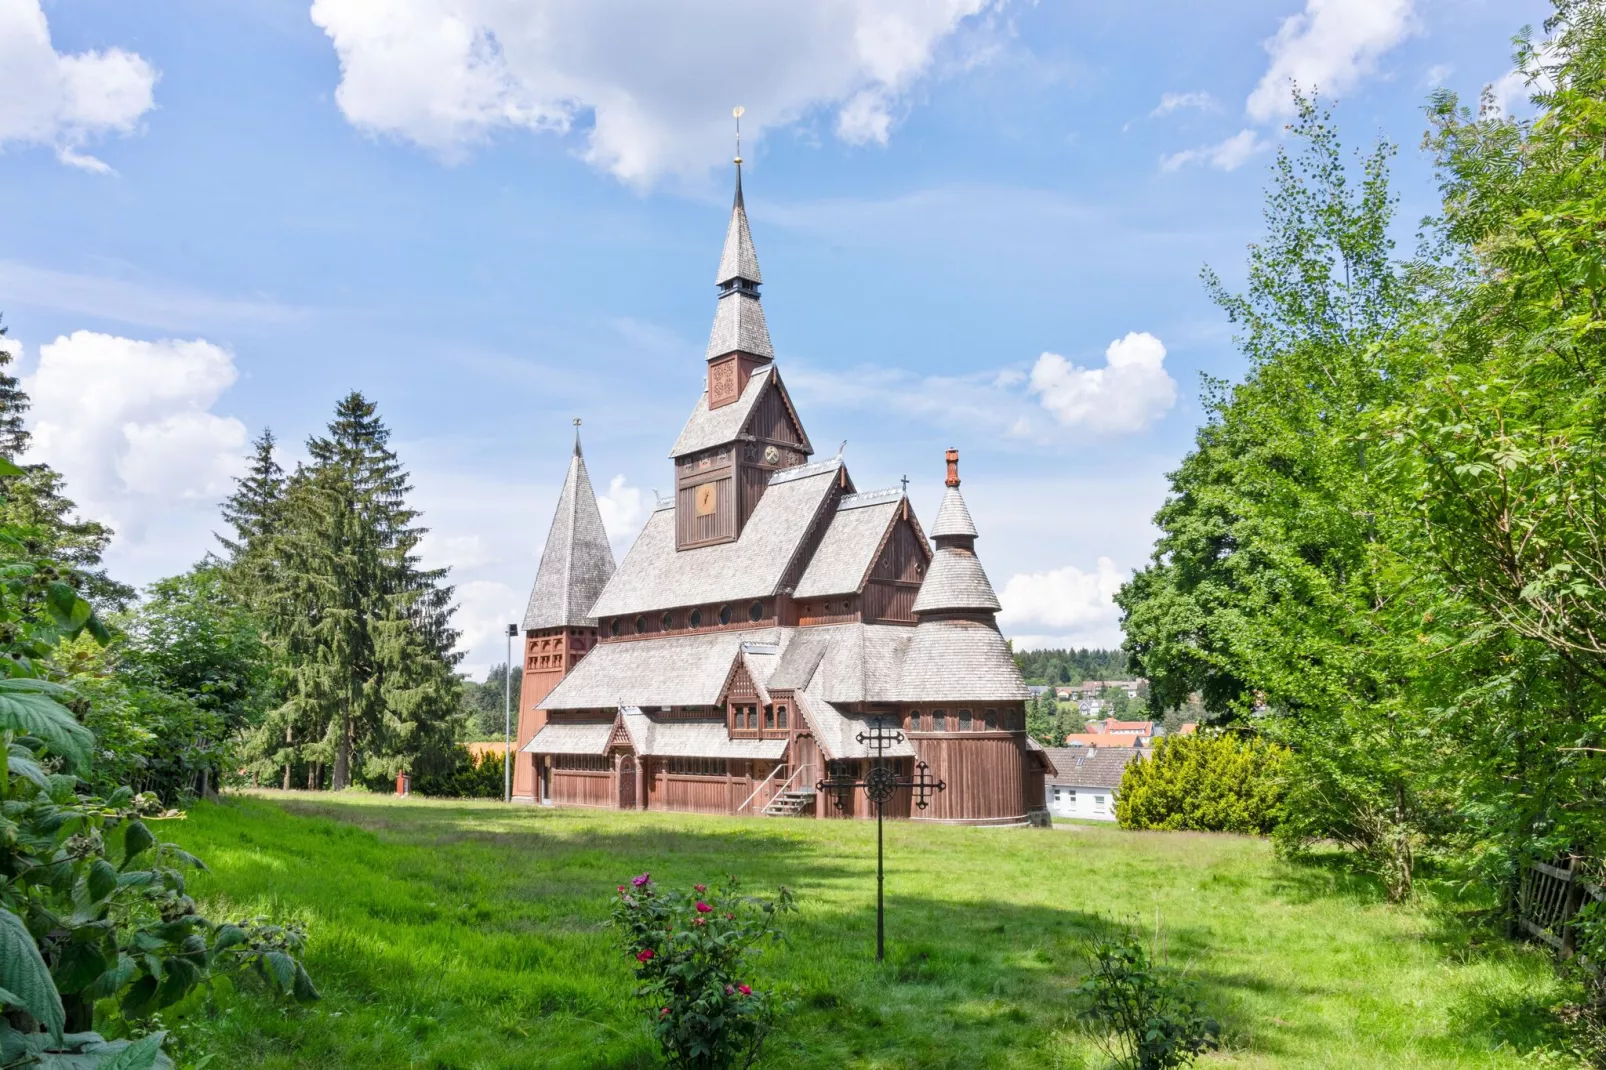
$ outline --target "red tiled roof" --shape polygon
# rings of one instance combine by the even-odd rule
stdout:
[[[1104,733],[1074,733],[1066,736],[1065,741],[1067,746],[1138,748],[1143,737],[1135,734],[1115,735]]]

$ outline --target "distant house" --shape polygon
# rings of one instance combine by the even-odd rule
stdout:
[[[1194,722],[1185,722],[1178,727],[1176,735],[1195,735],[1198,729],[1198,724]]]
[[[1097,698],[1106,688],[1117,688],[1123,691],[1131,698],[1137,698],[1141,687],[1146,684],[1146,680],[1140,679],[1128,680],[1089,680],[1065,689],[1067,698],[1090,699]]]
[[[1047,779],[1047,801],[1050,812],[1055,816],[1083,818],[1106,821],[1116,821],[1115,804],[1124,770],[1130,762],[1142,758],[1144,751],[1118,745],[1113,747],[1067,748],[1048,748],[1047,753],[1056,771]]]
[[[1047,685],[1031,685],[1026,685],[1029,695],[1034,699],[1040,698],[1049,689]]]
[[[1099,722],[1092,723],[1088,725],[1090,732],[1114,735],[1132,735],[1147,738],[1154,736],[1155,723],[1151,721],[1124,721],[1113,718],[1106,718]]]
[[[1101,748],[1132,749],[1144,746],[1147,738],[1135,735],[1120,735],[1104,733],[1072,733],[1065,736],[1065,746],[1071,748]]]

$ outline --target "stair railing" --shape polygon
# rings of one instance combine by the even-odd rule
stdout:
[[[778,764],[772,771],[738,807],[737,813],[746,807],[780,770],[782,766]],[[798,766],[792,775],[777,791],[772,794],[771,799],[787,791],[802,773],[810,767],[806,764]]]

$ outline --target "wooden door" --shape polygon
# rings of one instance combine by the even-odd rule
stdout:
[[[620,759],[618,765],[618,804],[620,810],[633,810],[636,806],[636,789],[635,760],[631,754],[623,754]]]

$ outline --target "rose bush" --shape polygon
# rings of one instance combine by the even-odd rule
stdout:
[[[794,1006],[789,996],[775,989],[756,989],[749,983],[751,960],[764,944],[782,943],[786,938],[776,923],[778,915],[795,910],[793,895],[783,886],[772,901],[740,895],[738,879],[730,877],[714,891],[699,883],[689,893],[661,890],[645,872],[619,887],[611,916],[625,950],[636,961],[637,992],[652,1020],[652,1030],[670,1066],[699,1070],[722,1070],[753,1065],[776,1021]]]

